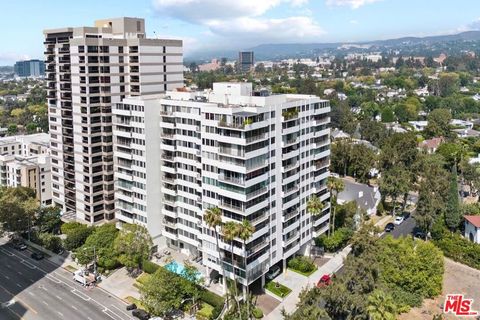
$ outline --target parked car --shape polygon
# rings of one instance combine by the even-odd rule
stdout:
[[[276,277],[281,273],[281,269],[280,268],[278,265],[275,265],[267,272],[266,277],[268,280],[272,280]]]
[[[23,242],[18,242],[14,244],[14,248],[18,250],[26,250],[27,248],[26,244]]]
[[[132,315],[137,318],[141,320],[148,320],[150,319],[150,315],[145,310],[139,309],[135,309],[132,311]]]
[[[131,303],[133,304],[130,304],[126,306],[126,310],[129,311],[136,309],[137,309],[137,307],[135,303]]]
[[[400,225],[404,220],[404,217],[402,216],[397,216],[394,221],[395,226],[396,225]]]
[[[36,260],[40,260],[44,258],[44,254],[40,252],[35,251],[35,253],[34,251],[31,255],[31,259],[32,258]]]
[[[384,230],[386,232],[390,232],[394,230],[395,229],[395,225],[392,223],[387,223]]]
[[[414,237],[422,239],[425,239],[426,237],[426,236],[425,232],[424,232],[419,229],[414,230],[414,234],[413,232]]]
[[[330,285],[332,281],[332,277],[330,275],[326,274],[324,274],[320,279],[317,284],[318,289],[319,288],[324,287]]]

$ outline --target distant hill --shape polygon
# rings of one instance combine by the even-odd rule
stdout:
[[[356,47],[360,46],[364,48],[372,48],[376,50],[389,49],[400,49],[406,46],[425,45],[430,45],[438,43],[457,41],[480,41],[480,31],[468,31],[456,34],[421,37],[405,37],[393,39],[356,42],[315,43],[297,43],[275,44],[263,44],[247,49],[255,52],[255,58],[257,61],[267,59],[278,59],[288,57],[298,57],[310,55],[324,51],[335,50],[341,47],[346,48],[354,46]],[[226,57],[232,59],[236,59],[237,52],[233,51],[222,51],[218,50],[209,52],[197,53],[185,59],[191,60],[194,59],[203,59],[207,60],[216,57]]]
[[[14,70],[13,66],[0,66],[0,73],[13,73],[14,71]]]

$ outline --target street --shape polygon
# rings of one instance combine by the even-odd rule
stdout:
[[[412,236],[413,231],[416,225],[415,219],[411,216],[406,219],[399,225],[395,225],[395,229],[391,232],[386,233],[385,232],[383,236],[385,236],[389,234],[394,238],[398,238],[402,236]]]
[[[66,270],[45,259],[37,261],[30,258],[31,250],[18,251],[0,238],[0,320],[8,319],[41,320],[67,319],[72,320],[85,320],[110,319],[119,320],[132,319],[131,315],[125,309],[125,303],[99,288],[87,289],[72,279],[72,274]]]

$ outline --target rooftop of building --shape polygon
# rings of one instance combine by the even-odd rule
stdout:
[[[47,146],[49,145],[50,138],[49,134],[45,133],[36,133],[38,134],[12,136],[4,137],[0,138],[0,145],[5,145],[14,143],[18,142],[19,143],[26,143],[39,144]]]
[[[480,228],[480,216],[475,216],[469,215],[471,216],[464,216],[465,220],[472,224],[473,225],[477,228]]]

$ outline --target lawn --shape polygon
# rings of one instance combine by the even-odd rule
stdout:
[[[318,267],[316,266],[312,271],[308,272],[302,272],[302,271],[291,268],[289,268],[287,269],[297,273],[302,275],[308,277],[314,273],[316,270],[317,272]]]
[[[73,272],[77,271],[77,267],[76,269],[75,267],[71,265],[67,265],[65,268],[66,270],[73,273]]]
[[[138,289],[148,281],[151,276],[150,274],[143,272],[140,276],[136,278],[136,282],[132,285]]]
[[[283,298],[287,296],[292,290],[289,288],[283,285],[278,283],[279,282],[270,281],[265,285],[265,289],[276,295],[281,298]]]

